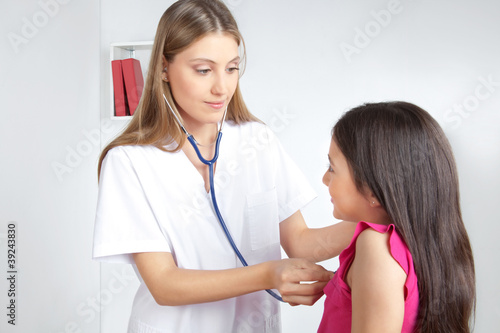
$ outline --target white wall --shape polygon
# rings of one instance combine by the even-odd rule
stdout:
[[[455,150],[461,181],[463,213],[475,253],[478,293],[476,332],[494,332],[499,328],[500,290],[498,284],[500,243],[496,239],[500,229],[494,210],[500,200],[498,171],[500,167],[500,112],[500,45],[498,41],[500,5],[495,0],[457,1],[404,0],[338,1],[316,0],[226,0],[239,24],[247,45],[248,64],[241,83],[246,102],[254,113],[273,127],[291,155],[305,172],[320,196],[304,212],[309,225],[315,227],[333,223],[328,195],[320,180],[326,165],[330,127],[343,112],[363,102],[400,99],[416,103],[429,111],[442,124]],[[99,150],[126,123],[108,120],[109,103],[108,48],[111,42],[152,40],[160,16],[172,1],[104,0],[99,1],[26,0],[1,4],[0,14],[1,40],[0,92],[4,121],[0,123],[0,155],[2,159],[0,201],[0,275],[6,274],[6,234],[8,221],[18,222],[18,332],[124,332],[137,282],[127,266],[98,264],[90,261],[94,210],[96,197],[96,162]],[[283,333],[315,332],[321,316],[321,301],[312,307],[283,307]],[[11,32],[22,37],[25,20],[39,23],[38,31],[15,47],[8,37]],[[41,3],[60,3],[58,12],[43,20]],[[8,303],[6,280],[0,280],[0,305]],[[13,332],[1,312],[0,332]],[[333,260],[324,264],[333,269],[337,262]],[[393,10],[390,15],[382,16],[381,10]],[[99,143],[95,131],[101,128]],[[53,167],[59,163],[59,174]]]
[[[99,312],[91,307],[92,299],[99,295],[99,265],[91,261],[90,257],[96,194],[96,162],[99,151],[99,99],[100,93],[99,70],[99,5],[98,1],[25,0],[21,1],[2,1],[0,12],[1,37],[0,42],[0,94],[1,98],[0,145],[1,166],[0,185],[0,332],[98,332]],[[10,299],[7,294],[10,287],[7,283],[7,224],[11,221],[17,222],[16,277],[16,326],[8,324],[7,309]]]
[[[285,110],[295,116],[279,134],[285,146],[306,173],[320,195],[304,214],[311,227],[331,223],[331,207],[326,189],[320,182],[325,169],[330,129],[336,119],[346,110],[364,102],[391,100],[407,100],[427,109],[443,126],[454,149],[460,175],[463,215],[471,239],[476,262],[478,302],[476,332],[497,332],[500,325],[500,288],[498,283],[500,243],[497,239],[500,227],[496,211],[500,197],[498,190],[500,183],[500,65],[499,20],[500,4],[494,0],[468,1],[383,0],[369,1],[235,1],[234,11],[246,40],[248,51],[248,66],[242,83],[247,102],[255,113],[265,119],[271,119],[274,113]],[[283,332],[312,332],[320,317],[321,306],[316,305],[311,309],[303,308],[283,309]],[[395,7],[387,23],[379,24],[373,14]],[[363,39],[358,32],[367,30],[371,37]],[[341,48],[354,50],[359,53],[344,53]]]

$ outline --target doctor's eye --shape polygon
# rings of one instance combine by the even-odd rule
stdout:
[[[232,73],[236,71],[239,71],[239,67],[230,67],[232,68],[228,68],[227,71],[230,73]]]

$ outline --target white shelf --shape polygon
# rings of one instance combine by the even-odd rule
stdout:
[[[115,116],[113,83],[112,74],[111,61],[121,59],[134,58],[140,61],[142,73],[145,81],[146,79],[152,49],[153,41],[139,41],[137,42],[116,42],[110,44],[110,58],[108,66],[109,66],[110,90],[110,118],[114,120],[129,120],[132,116]]]

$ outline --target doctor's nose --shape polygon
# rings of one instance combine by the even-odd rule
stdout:
[[[227,89],[229,83],[227,78],[223,77],[223,75],[219,75],[215,76],[212,84],[212,88],[211,90],[212,94],[217,95],[224,95],[227,93],[228,89],[228,87]]]

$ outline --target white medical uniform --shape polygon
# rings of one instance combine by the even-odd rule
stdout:
[[[179,268],[202,270],[228,269],[242,266],[232,249],[213,211],[210,195],[206,192],[203,178],[183,152],[168,153],[151,146],[119,146],[109,151],[102,165],[95,229],[93,257],[97,260],[133,264],[141,284],[134,300],[128,333],[191,332],[226,333],[281,332],[279,302],[264,291],[215,302],[182,306],[161,306],[156,303],[140,276],[130,254],[140,252],[170,252]],[[303,175],[285,152],[273,133],[264,124],[253,122],[237,125],[227,121],[224,128],[215,175],[215,191],[221,213],[234,240],[249,265],[281,258],[279,231],[279,223],[303,207],[314,198],[315,194]]]

